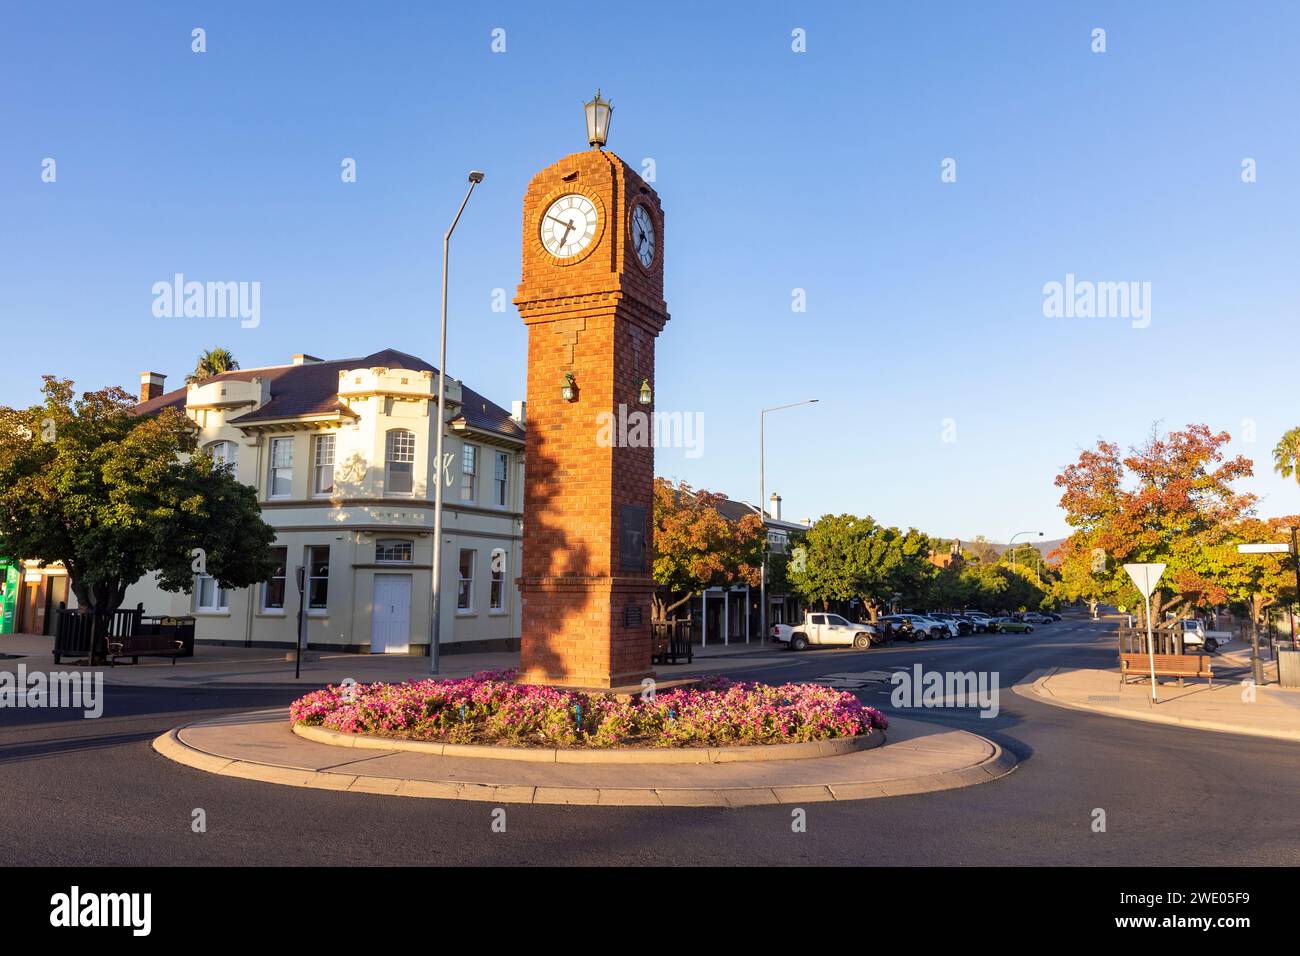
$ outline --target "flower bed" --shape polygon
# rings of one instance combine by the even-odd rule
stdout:
[[[331,686],[308,694],[291,704],[290,721],[348,733],[394,736],[451,743],[552,747],[680,747],[791,743],[859,736],[888,727],[885,716],[848,693],[812,684],[767,685],[710,678],[697,684],[656,694],[653,698],[622,697],[514,683],[515,671],[490,671],[455,680],[429,679],[398,684]]]

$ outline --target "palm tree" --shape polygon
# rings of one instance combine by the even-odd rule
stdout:
[[[1294,476],[1300,484],[1300,425],[1287,431],[1281,438],[1273,450],[1274,470],[1285,478]]]
[[[186,377],[186,384],[193,384],[223,372],[237,370],[241,367],[231,352],[224,348],[217,347],[205,351],[200,355],[194,371]]]

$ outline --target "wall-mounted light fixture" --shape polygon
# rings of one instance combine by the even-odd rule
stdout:
[[[652,403],[653,399],[652,389],[647,377],[641,384],[638,398],[640,405],[648,405]]]
[[[573,373],[565,373],[564,382],[561,391],[562,399],[567,402],[576,402],[578,395],[578,388]]]

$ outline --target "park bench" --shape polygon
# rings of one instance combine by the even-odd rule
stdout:
[[[1155,654],[1154,659],[1154,672],[1156,677],[1177,677],[1181,686],[1185,678],[1206,678],[1212,687],[1212,670],[1208,655],[1198,654]],[[1128,682],[1129,675],[1150,677],[1152,672],[1152,658],[1145,653],[1125,653],[1120,653],[1121,687]]]
[[[109,639],[107,643],[109,664],[113,667],[116,661],[129,657],[135,665],[141,656],[170,656],[174,667],[177,657],[187,655],[186,642],[164,634],[137,634],[130,636]]]

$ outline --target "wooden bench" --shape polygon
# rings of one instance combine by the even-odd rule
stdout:
[[[1212,670],[1208,655],[1200,654],[1168,655],[1157,653],[1154,657],[1154,671],[1156,677],[1177,677],[1181,686],[1183,678],[1206,678],[1212,687]],[[1150,678],[1152,671],[1152,658],[1145,653],[1120,653],[1121,688],[1130,675]]]
[[[133,664],[137,664],[140,656],[170,656],[174,667],[177,657],[186,654],[185,642],[165,635],[133,635],[126,637],[108,639],[108,658],[110,666],[114,666],[115,661],[129,657]]]

